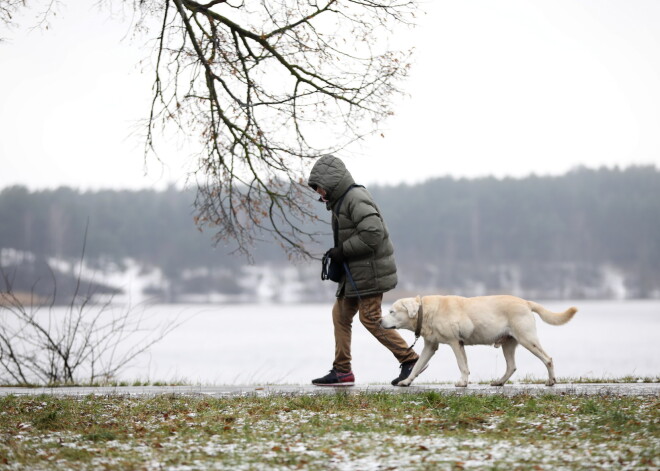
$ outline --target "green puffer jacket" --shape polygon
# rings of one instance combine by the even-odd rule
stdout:
[[[355,181],[340,159],[328,154],[320,158],[312,168],[308,181],[309,186],[315,189],[319,187],[326,191],[327,207],[333,214],[333,231],[337,231],[338,243],[342,248],[352,276],[361,297],[383,293],[394,288],[397,283],[397,277],[393,246],[387,228],[373,199],[364,187],[354,187],[346,193]],[[354,287],[343,275],[337,290],[337,296],[358,297]],[[337,219],[335,205],[346,192]]]

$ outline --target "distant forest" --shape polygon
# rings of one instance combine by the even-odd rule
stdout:
[[[502,292],[547,298],[630,297],[639,298],[660,297],[660,171],[653,166],[619,169],[577,169],[562,176],[550,177],[457,179],[436,177],[420,184],[369,187],[382,212],[393,239],[400,273],[398,293],[451,293],[469,295]],[[193,220],[194,192],[171,188],[161,191],[80,191],[70,188],[36,191],[17,186],[0,191],[0,242],[2,269],[24,291],[34,284],[26,274],[39,271],[39,263],[52,258],[74,261],[80,258],[87,226],[85,261],[93,267],[120,266],[129,258],[148,269],[159,269],[170,285],[178,286],[182,292],[239,292],[236,274],[247,262],[243,257],[229,254],[231,247],[213,247],[212,234],[198,231]],[[255,264],[289,264],[278,245],[265,243],[254,249]],[[31,268],[20,269],[11,253],[32,253]],[[301,270],[312,268],[316,277],[318,261],[300,262]]]

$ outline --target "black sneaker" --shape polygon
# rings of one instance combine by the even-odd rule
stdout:
[[[323,386],[337,386],[341,387],[348,386],[353,386],[355,382],[355,378],[353,372],[343,373],[339,372],[332,368],[326,376],[312,380],[312,385]]]
[[[411,360],[401,364],[400,367],[401,371],[398,377],[391,381],[391,384],[394,386],[398,385],[399,382],[402,381],[408,377],[412,371],[413,368],[417,361],[418,360]],[[425,366],[420,373],[424,371],[426,368]]]

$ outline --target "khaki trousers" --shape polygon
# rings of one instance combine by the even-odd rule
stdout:
[[[379,342],[389,349],[400,363],[418,359],[418,355],[412,349],[408,349],[408,345],[397,331],[384,329],[380,326],[382,294],[359,299],[342,297],[337,298],[332,310],[335,341],[335,359],[332,367],[339,372],[351,372],[351,347],[352,325],[354,316],[358,311],[360,321]]]

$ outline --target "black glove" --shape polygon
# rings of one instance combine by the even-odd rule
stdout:
[[[345,259],[341,245],[340,247],[335,247],[329,250],[329,255],[332,260],[338,263],[342,263],[346,260]]]

